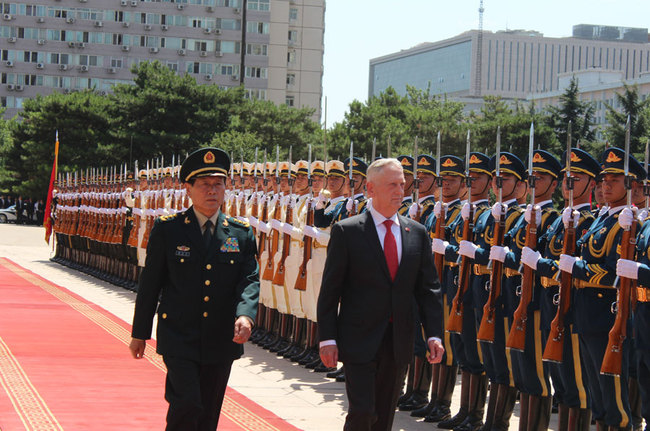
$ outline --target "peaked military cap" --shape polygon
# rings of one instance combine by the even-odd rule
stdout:
[[[319,176],[324,176],[326,175],[324,162],[320,160],[314,160],[311,165],[311,169],[312,175]]]
[[[624,174],[624,165],[625,151],[619,148],[613,147],[606,150],[601,156],[602,166],[601,174],[611,173],[620,174]],[[630,153],[629,160],[629,174],[634,177],[638,182],[646,178],[647,174],[645,170],[639,162]]]
[[[140,180],[144,180],[148,179],[147,170],[145,169],[140,169],[139,174],[138,172],[138,177]]]
[[[469,162],[469,171],[472,172],[483,173],[491,176],[492,174],[490,167],[490,158],[486,155],[482,153],[478,152],[471,152]]]
[[[342,162],[338,160],[330,160],[329,162],[328,160],[326,167],[327,175],[330,176],[336,176],[345,177],[345,175],[344,166]]]
[[[425,155],[419,155],[417,161],[417,173],[421,172],[437,176],[436,171],[436,162],[435,158],[429,155],[423,154]]]
[[[456,156],[450,155],[446,155],[441,157],[440,162],[440,176],[445,175],[450,175],[465,176],[465,170],[464,161],[460,158]]]
[[[279,175],[282,177],[288,177],[290,171],[291,177],[296,177],[296,169],[294,164],[290,164],[289,162],[280,162],[280,163],[279,167],[280,171]]]
[[[500,152],[500,171],[508,173],[516,176],[520,180],[526,179],[527,175],[525,167],[522,161],[515,155],[511,153],[507,152]],[[494,176],[496,173],[496,155],[490,159],[490,169]]]
[[[352,170],[353,174],[359,174],[366,178],[367,164],[363,160],[357,157],[353,157],[352,162]],[[350,160],[348,157],[343,163],[346,169],[345,172],[345,176],[349,175],[350,167]]]
[[[253,164],[248,162],[244,162],[243,161],[242,166],[243,175],[252,175],[253,171]]]
[[[230,166],[230,159],[227,153],[220,149],[212,147],[206,147],[195,151],[186,158],[181,167],[180,177],[182,182],[187,182],[198,177],[209,176],[215,176],[226,177]]]
[[[303,160],[299,160],[295,163],[295,167],[297,174],[303,174],[307,175],[309,172],[309,164],[307,161]]]
[[[536,172],[548,174],[554,177],[554,178],[558,178],[562,169],[562,165],[557,158],[547,151],[539,149],[533,151],[533,171]]]
[[[412,175],[414,174],[413,169],[413,159],[411,156],[405,155],[401,155],[397,157],[397,159],[400,163],[402,167],[404,172]]]
[[[601,170],[601,166],[596,159],[587,152],[581,149],[575,148],[571,148],[571,165],[570,170],[573,172],[579,172],[584,173],[594,178],[598,176]],[[566,172],[566,157],[567,153],[565,150],[562,156],[562,164],[563,168],[561,172]]]

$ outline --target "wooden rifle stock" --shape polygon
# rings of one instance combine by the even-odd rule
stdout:
[[[469,287],[470,275],[472,264],[472,260],[466,256],[462,256],[459,271],[458,288],[455,296],[453,300],[446,328],[447,332],[456,333],[462,333],[463,317],[464,308],[463,299]],[[473,242],[474,212],[474,208],[470,205],[470,212],[468,220],[464,220],[463,231],[463,240]]]
[[[562,271],[560,275],[560,284],[557,303],[558,307],[556,315],[551,324],[549,336],[543,354],[542,359],[546,361],[561,363],[563,359],[563,351],[565,332],[565,317],[570,307],[572,283],[572,274],[568,272]],[[563,254],[571,255],[575,254],[576,236],[575,227],[573,223],[573,216],[569,222],[569,226],[565,229],[563,249]]]
[[[260,229],[258,229],[259,236],[258,241],[258,260],[266,249],[267,241],[267,234]],[[265,195],[263,195],[264,202],[262,208],[262,212],[260,222],[264,223],[268,223],[268,197]]]
[[[279,246],[279,237],[280,233],[276,230],[272,230],[270,238],[270,244],[267,262],[263,275],[263,280],[273,281],[274,271],[275,268],[274,263],[274,257],[278,250]],[[273,219],[279,220],[281,216],[281,206],[280,199],[278,199],[275,207]]]
[[[623,354],[623,344],[626,338],[627,323],[629,318],[630,310],[630,300],[634,281],[630,279],[621,277],[620,280],[620,287],[618,288],[616,317],[613,325],[609,333],[607,348],[602,363],[600,373],[606,375],[621,376]],[[630,260],[634,258],[634,251],[636,244],[636,222],[633,223],[629,230],[624,230],[622,234],[621,245],[621,259],[626,259]]]
[[[298,290],[304,291],[306,290],[307,270],[307,265],[312,256],[312,250],[313,238],[304,234],[304,239],[303,258],[298,273],[294,288]],[[307,208],[306,226],[313,226],[314,222],[314,212],[311,207],[311,203],[308,199],[306,203],[308,210]]]
[[[436,220],[435,238],[439,239],[444,240],[444,232],[446,219],[446,215],[442,209],[440,216]],[[442,277],[444,269],[444,254],[434,253],[434,265],[436,269],[439,280]]]
[[[513,315],[513,324],[506,342],[506,347],[518,351],[524,351],[525,345],[525,338],[528,315],[527,311],[532,298],[535,280],[535,271],[527,265],[524,265],[523,271],[520,300],[519,304]],[[531,219],[526,228],[525,246],[530,248],[535,251],[537,247],[537,231],[536,212],[533,208],[531,212]]]
[[[284,285],[286,268],[286,260],[290,252],[291,242],[291,235],[285,233],[283,236],[283,245],[282,254],[275,273],[273,279],[273,284],[280,285]],[[286,211],[285,224],[292,225],[293,221],[293,209],[291,203],[291,198],[289,198]]]
[[[259,202],[259,196],[257,192],[253,195],[253,200],[254,198],[251,208],[251,215],[256,218],[260,217],[259,216],[259,205],[258,200]],[[257,229],[253,227],[253,231],[254,235],[257,235]]]
[[[489,288],[489,295],[483,310],[483,314],[477,335],[477,339],[486,342],[493,343],[495,338],[495,319],[497,302],[501,294],[501,290],[503,278],[503,263],[494,259],[492,262],[492,271],[490,275]],[[497,223],[495,223],[495,230],[491,246],[502,246],[504,241],[506,220],[506,215],[504,212]]]

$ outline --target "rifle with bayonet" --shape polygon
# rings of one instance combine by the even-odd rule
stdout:
[[[307,270],[307,265],[312,256],[312,248],[313,238],[307,235],[303,235],[303,258],[298,273],[294,288],[298,290],[304,291],[306,290]],[[313,192],[312,183],[313,185],[311,166],[312,149],[311,144],[308,147],[308,177],[309,195],[305,203],[306,207],[306,221],[305,226],[313,226],[314,220],[314,212],[312,206]]]
[[[438,134],[437,144],[436,167],[436,178],[439,194],[439,203],[441,210],[439,215],[436,220],[436,227],[434,233],[434,237],[444,241],[444,236],[446,213],[443,202],[443,180],[440,173],[441,171],[440,167],[441,149],[440,134]],[[444,263],[444,254],[434,253],[434,264],[439,278],[443,277]],[[467,141],[467,157],[469,157],[469,138]],[[416,150],[417,148],[417,136],[416,138]]]
[[[349,171],[349,178],[348,176],[349,184],[349,195],[348,199],[352,201],[351,209],[346,216],[350,217],[356,214],[356,206],[354,201],[355,193],[354,189],[355,181],[353,178],[353,167],[354,163],[353,158],[353,143],[351,140],[350,144],[349,163],[348,167]],[[347,207],[347,201],[346,204]]]
[[[274,277],[274,272],[275,266],[274,264],[275,256],[278,250],[279,246],[280,233],[274,229],[269,238],[269,251],[266,266],[262,277],[263,280],[272,281]],[[278,187],[278,194],[280,194],[279,188],[280,180],[279,146],[276,146],[276,157],[275,180],[276,184]],[[279,221],[281,217],[281,205],[279,197],[276,201],[273,218],[274,219]]]
[[[617,290],[617,301],[612,304],[612,312],[616,313],[615,321],[609,333],[607,347],[602,363],[600,373],[605,375],[620,376],[622,368],[624,342],[627,337],[627,326],[630,314],[630,308],[633,280],[623,277],[618,278],[620,284]],[[633,260],[636,244],[636,238],[637,222],[633,219],[632,226],[624,228],[621,238],[621,246],[620,259]],[[630,135],[631,131],[630,119],[628,115],[626,126],[624,171],[625,179],[625,187],[627,191],[627,201],[626,208],[631,209],[631,193],[633,177],[629,175],[630,143]]]
[[[252,217],[259,218],[259,207],[258,184],[258,176],[257,171],[258,163],[258,148],[256,148],[255,151],[253,169],[254,193],[251,200],[251,213]],[[254,235],[257,235],[257,229],[253,228]]]
[[[551,323],[549,334],[542,358],[545,361],[560,363],[563,361],[563,351],[565,335],[565,317],[569,310],[570,306],[573,278],[571,272],[559,271],[560,284],[558,293],[554,299],[554,303],[558,306],[556,315]],[[571,213],[568,224],[565,229],[563,240],[564,241],[562,254],[573,256],[575,254],[576,240],[576,227],[574,223],[573,210],[573,200],[574,178],[571,173],[572,129],[572,123],[569,122],[567,134],[567,146],[565,166],[565,186],[568,192],[568,207]]]
[[[420,222],[420,218],[419,197],[419,181],[417,172],[418,160],[419,156],[418,143],[418,137],[416,136],[414,144],[413,161],[413,174],[414,178],[413,183],[413,205],[418,209],[416,216],[412,218],[415,221]]]
[[[268,221],[268,199],[267,192],[265,191],[268,185],[268,180],[266,176],[267,172],[266,168],[267,162],[267,154],[265,149],[264,153],[263,176],[262,180],[263,188],[263,192],[262,196],[263,202],[262,210],[260,218],[260,223],[266,224]],[[258,241],[258,260],[262,255],[266,249],[267,243],[267,235],[263,229],[258,229],[259,236]]]
[[[240,180],[241,190],[241,199],[239,203],[238,214],[239,218],[244,218],[247,216],[246,205],[246,199],[247,201],[245,190],[244,167],[243,150],[241,153]]]
[[[452,304],[446,330],[452,333],[461,333],[463,325],[464,305],[464,297],[470,286],[470,282],[472,263],[472,259],[466,256],[461,256],[458,277],[458,287],[454,298]],[[471,203],[471,186],[472,180],[469,175],[470,155],[470,133],[468,129],[465,165],[466,171],[466,179],[468,191],[469,215],[468,219],[463,221],[463,241],[474,242],[474,209]],[[440,139],[440,131],[438,134],[438,142]],[[438,164],[440,158],[438,154]]]
[[[528,313],[528,307],[532,299],[535,281],[535,271],[527,265],[523,265],[523,271],[519,305],[515,311],[513,317],[513,323],[510,332],[506,341],[506,347],[518,351],[523,351],[525,347],[525,336],[527,327]],[[528,180],[531,196],[531,204],[532,206],[530,220],[526,227],[525,246],[533,250],[537,249],[537,225],[535,205],[535,182],[536,178],[533,174],[534,138],[534,125],[531,124],[529,143],[528,176]]]
[[[284,285],[286,269],[286,260],[290,253],[291,245],[291,235],[284,232],[283,239],[283,245],[282,254],[273,278],[273,283],[276,285]],[[288,173],[288,180],[290,188],[286,210],[285,220],[284,224],[293,225],[293,204],[292,206],[293,192],[292,163],[292,146],[289,150]]]
[[[487,288],[489,292],[488,298],[483,308],[483,314],[477,335],[477,339],[486,342],[493,343],[495,338],[495,329],[497,302],[501,294],[503,278],[503,262],[494,259],[491,263],[490,279]],[[501,137],[500,126],[497,130],[497,150],[495,162],[496,174],[495,180],[497,187],[497,202],[501,207],[499,219],[494,221],[494,234],[492,238],[491,246],[503,246],[506,227],[506,211],[503,205],[502,189],[503,187],[503,179],[500,175],[500,159]]]

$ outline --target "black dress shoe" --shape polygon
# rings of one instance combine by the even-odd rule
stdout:
[[[326,377],[331,378],[335,378],[339,375],[344,373],[344,367],[342,366],[334,371],[330,372],[327,373]]]
[[[426,417],[436,410],[436,402],[435,400],[431,400],[428,404],[421,408],[417,409],[411,411],[410,415],[413,417],[417,417],[422,418]]]
[[[427,415],[424,420],[425,422],[434,423],[445,421],[451,418],[451,412],[449,406],[439,405]]]

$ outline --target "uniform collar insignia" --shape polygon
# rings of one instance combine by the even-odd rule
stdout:
[[[188,217],[185,217],[184,222],[186,224],[190,224],[190,221]]]
[[[227,227],[229,224],[227,219],[224,219],[223,224],[223,226]]]

